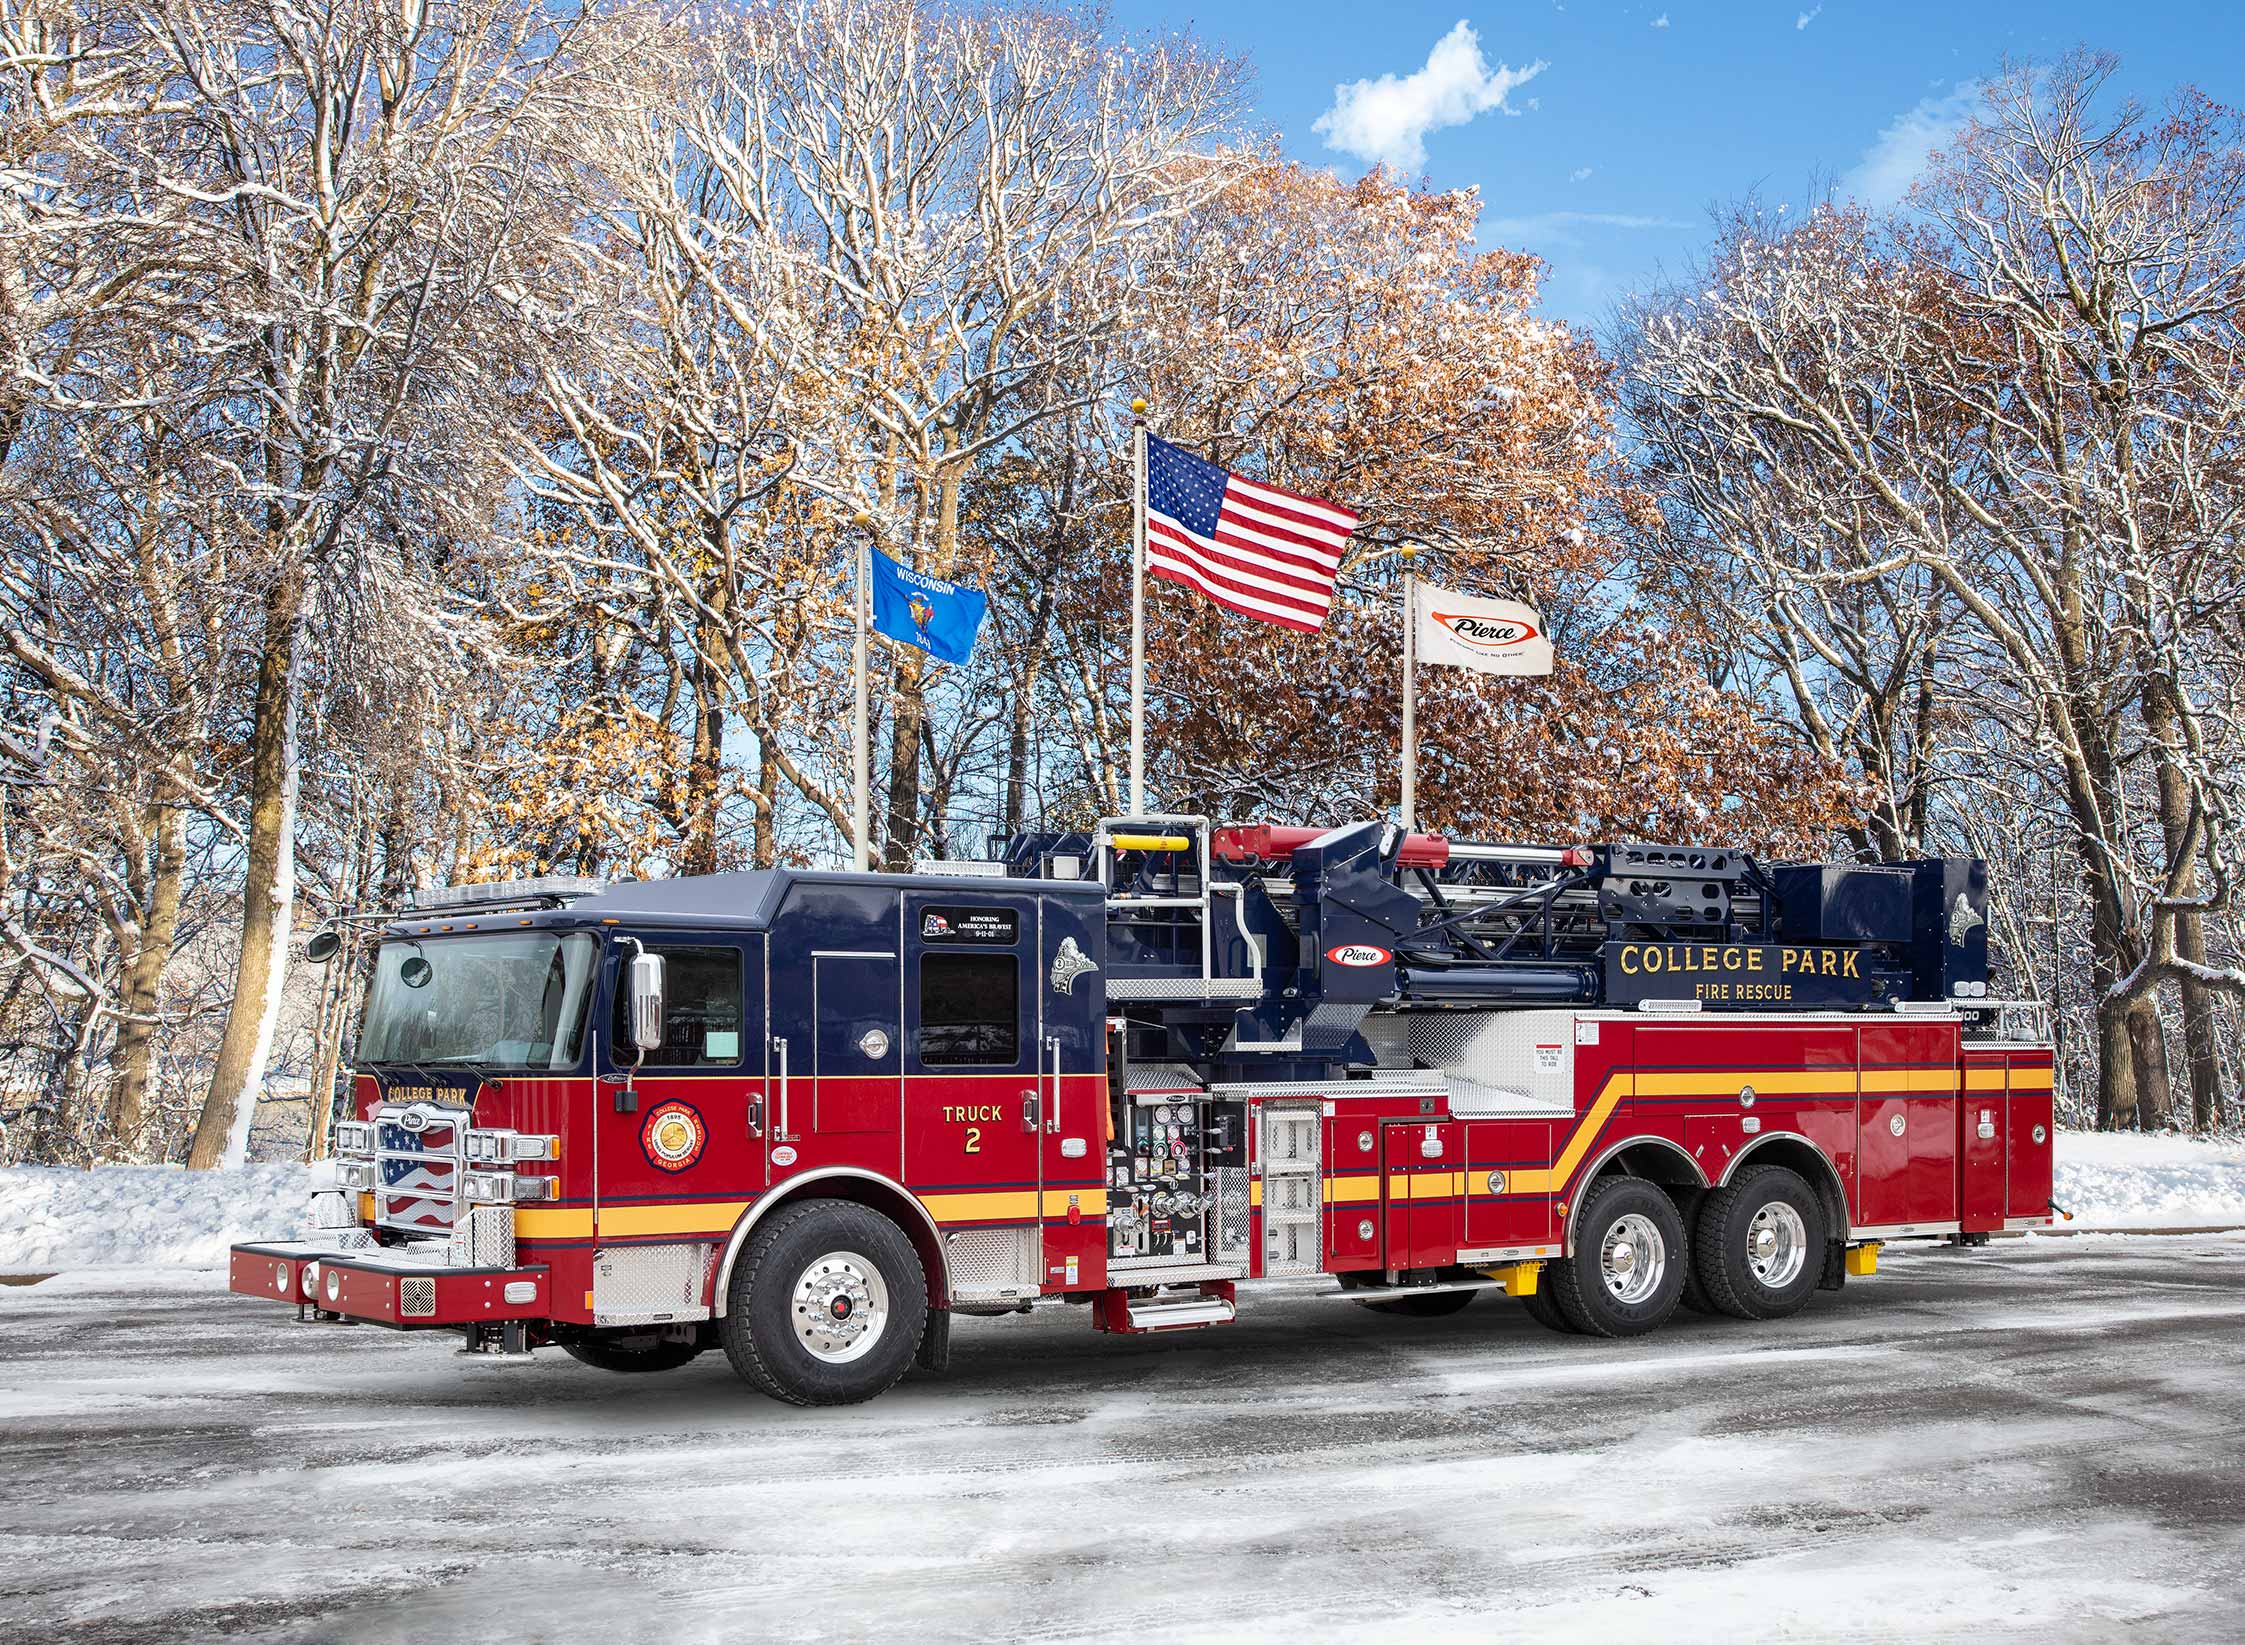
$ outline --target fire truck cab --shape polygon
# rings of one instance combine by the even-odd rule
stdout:
[[[1447,1314],[1497,1290],[1556,1330],[1613,1336],[1653,1329],[1678,1308],[1777,1319],[1874,1266],[1884,1240],[2012,1234],[2050,1220],[2051,1055],[1987,995],[1984,874],[1963,858],[1895,866],[1762,865],[1709,847],[1471,845],[1367,822],[1321,832],[1158,815],[1006,840],[992,862],[909,876],[768,871],[602,886],[537,881],[445,892],[377,926],[349,1117],[335,1126],[335,1185],[314,1195],[314,1234],[234,1247],[232,1289],[294,1304],[301,1317],[453,1332],[477,1353],[523,1353],[548,1344],[610,1371],[661,1371],[719,1346],[749,1383],[797,1404],[861,1400],[946,1357],[950,1317],[1073,1302],[1108,1331],[1172,1331],[1228,1322],[1256,1281],[1330,1275],[1333,1297],[1394,1313]]]

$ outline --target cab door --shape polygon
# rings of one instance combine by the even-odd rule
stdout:
[[[638,1057],[628,1038],[620,983],[630,944],[614,944],[599,1038],[600,1080],[593,1119],[597,1232],[604,1238],[647,1233],[650,1203],[752,1193],[766,1182],[765,956],[763,935],[682,934],[644,939],[645,950],[665,959],[664,1043]]]
[[[1041,1099],[1041,1028],[1035,991],[1036,900],[1014,895],[948,889],[907,895],[904,902],[906,1095],[903,1109],[904,1179],[944,1222],[1032,1225],[1038,1220],[1044,1108]]]
[[[1027,981],[1036,999],[1038,1103],[1043,1123],[1039,1178],[1045,1226],[1044,1283],[1074,1289],[1103,1284],[1106,1255],[1105,1190],[1110,1111],[1106,1086],[1104,899],[1047,894],[1037,899],[1036,963]],[[1204,1230],[1217,1187],[1203,1160],[1194,1160]]]

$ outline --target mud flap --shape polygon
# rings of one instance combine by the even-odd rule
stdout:
[[[1816,1279],[1817,1290],[1837,1290],[1848,1283],[1848,1242],[1841,1239],[1826,1239],[1825,1244],[1825,1269]]]
[[[915,1359],[915,1370],[926,1374],[940,1375],[947,1372],[950,1358],[950,1312],[946,1309],[929,1309]]]
[[[1843,1288],[1846,1278],[1846,1261],[1847,1247],[1844,1241],[1833,1239],[1827,1241],[1825,1258],[1818,1284],[1820,1290],[1838,1291]]]

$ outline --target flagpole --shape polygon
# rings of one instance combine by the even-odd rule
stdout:
[[[1402,583],[1403,613],[1403,680],[1400,812],[1402,827],[1406,835],[1416,830],[1415,642],[1416,638],[1415,560],[1417,544],[1405,543],[1399,549],[1405,568]]]
[[[1133,428],[1132,607],[1131,625],[1130,786],[1129,807],[1132,817],[1144,816],[1144,703],[1145,681],[1144,634],[1144,592],[1146,545],[1146,401],[1138,398],[1132,402]]]
[[[853,868],[860,873],[870,868],[869,813],[869,746],[868,621],[869,546],[872,524],[871,514],[861,511],[853,517],[852,525],[857,527],[853,583],[854,642],[853,647],[854,697],[852,719],[853,801]]]

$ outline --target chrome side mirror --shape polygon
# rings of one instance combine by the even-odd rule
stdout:
[[[641,950],[627,962],[626,985],[629,1001],[629,1025],[632,1043],[642,1054],[659,1049],[664,1039],[665,995],[665,962],[662,956]]]

